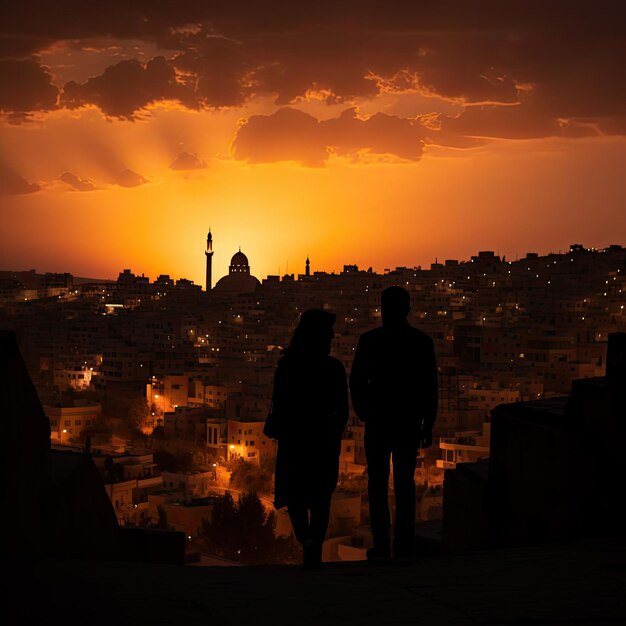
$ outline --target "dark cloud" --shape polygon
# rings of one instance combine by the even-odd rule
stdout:
[[[148,182],[146,178],[134,171],[129,169],[125,169],[117,176],[115,180],[115,184],[128,188],[135,187],[139,186]]]
[[[425,130],[417,121],[380,114],[362,120],[358,117],[355,109],[347,109],[337,118],[321,121],[306,113],[286,107],[269,116],[252,116],[238,131],[232,146],[232,152],[235,158],[255,163],[292,160],[311,166],[320,166],[328,159],[331,153],[357,158],[361,154],[367,153],[379,155],[388,154],[405,160],[417,160],[422,156]]]
[[[624,26],[616,18],[623,16],[623,3],[619,0],[580,0],[573,5],[571,0],[526,0],[522,3],[504,3],[500,0],[482,0],[478,8],[474,0],[389,0],[383,3],[377,0],[318,0],[314,3],[299,3],[292,0],[273,0],[270,4],[255,0],[178,0],[174,3],[169,0],[109,0],[105,3],[86,3],[82,0],[23,0],[6,6],[2,15],[2,31],[7,37],[22,38],[69,39],[108,35],[120,38],[164,38],[185,26],[210,23],[215,31],[241,37],[251,34],[283,34],[297,30],[305,24],[320,28],[336,22],[357,29],[374,28],[386,32],[404,32],[418,29],[429,32],[445,29],[455,32],[478,30],[489,32],[515,28],[526,31],[559,29],[563,32],[571,32],[583,24],[592,32],[621,32]]]
[[[238,106],[244,102],[247,94],[246,77],[251,68],[251,63],[242,44],[224,37],[215,36],[202,30],[197,33],[192,34],[179,41],[179,45],[183,45],[185,52],[173,57],[172,63],[179,73],[179,79],[188,88],[189,96],[197,106],[214,107]]]
[[[186,170],[203,169],[207,167],[206,163],[201,159],[199,158],[197,154],[184,151],[179,153],[170,166],[170,169],[177,170]]]
[[[378,113],[366,119],[359,119],[355,109],[348,109],[338,118],[320,122],[324,135],[327,139],[329,145],[340,155],[354,154],[363,149],[374,154],[390,154],[405,160],[417,160],[422,157],[423,147],[424,129],[419,123],[408,119]]]
[[[560,128],[557,120],[523,105],[502,106],[492,105],[469,106],[457,117],[445,116],[442,120],[442,129],[458,135],[496,138],[527,139],[561,135]]]
[[[246,123],[239,129],[232,145],[232,153],[235,158],[255,163],[294,160],[306,165],[321,166],[329,156],[327,143],[320,130],[320,123],[313,116],[291,108],[284,108],[271,115],[265,116],[259,115],[250,117]]]
[[[191,109],[229,107],[243,104],[248,91],[245,87],[246,65],[236,43],[219,37],[205,37],[196,45],[189,42],[190,49],[167,60],[163,57],[155,57],[145,65],[136,59],[122,61],[106,69],[103,74],[91,78],[81,85],[71,80],[65,85],[61,98],[61,103],[71,109],[86,105],[97,105],[107,116],[128,119],[133,119],[143,108],[152,103],[167,100],[176,100]]]
[[[91,191],[96,189],[95,185],[91,179],[83,179],[71,172],[66,171],[62,173],[59,177],[59,179],[68,184],[78,191]]]
[[[144,65],[138,61],[123,61],[81,84],[70,82],[65,86],[62,101],[68,108],[94,103],[108,116],[132,119],[147,104],[173,98],[191,108],[237,106],[257,96],[272,95],[278,105],[288,105],[314,91],[332,104],[373,97],[381,92],[417,90],[472,105],[486,105],[482,110],[471,106],[461,117],[445,121],[446,132],[471,133],[502,137],[534,137],[554,134],[581,135],[593,125],[605,133],[623,133],[626,117],[626,9],[622,0],[563,0],[512,2],[497,0],[427,0],[375,2],[371,0],[301,3],[284,0],[267,3],[250,0],[207,2],[196,0],[139,0],[132,2],[117,0],[96,4],[73,0],[58,0],[54,3],[25,1],[13,4],[0,23],[0,54],[14,57],[36,53],[58,40],[70,41],[97,37],[143,40],[177,52],[168,60],[159,57]],[[1,87],[0,102],[4,110],[39,110],[53,107],[56,95],[45,70],[35,64],[25,85],[16,90],[12,80]],[[508,110],[492,104],[517,104]]]
[[[34,60],[30,59],[19,60],[11,59],[0,60],[0,112],[22,112],[50,110],[56,108],[58,90],[51,82],[51,73]]]
[[[459,116],[442,116],[442,129],[453,135],[462,136],[513,139],[532,139],[555,136],[575,138],[594,136],[599,134],[599,128],[597,124],[575,119],[556,119],[544,110],[535,106],[522,103],[510,106],[486,105],[467,106]]]
[[[102,75],[89,79],[85,84],[78,84],[72,81],[65,85],[60,101],[69,108],[74,108],[95,103],[107,116],[132,119],[136,113],[149,104],[159,100],[184,98],[184,87],[178,84],[174,68],[162,57],[156,57],[144,65],[137,60],[122,61],[115,65],[108,67]]]
[[[320,28],[304,27],[296,32],[276,36],[252,37],[248,45],[256,64],[254,71],[249,74],[251,92],[261,95],[275,94],[277,104],[289,104],[313,91],[325,93],[328,104],[347,101],[356,98],[367,98],[375,96],[380,89],[371,73],[380,69],[380,60],[385,57],[384,45],[391,42],[385,35],[380,42],[372,40],[372,49],[363,45],[367,37],[362,33],[343,29],[340,25],[329,25]],[[388,51],[391,55],[398,56],[395,41]],[[393,64],[396,72],[403,65]]]
[[[31,183],[4,163],[0,162],[0,194],[5,195],[16,195],[33,193],[40,190],[40,186],[34,183]]]

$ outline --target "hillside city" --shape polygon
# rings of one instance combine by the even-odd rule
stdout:
[[[212,283],[213,239],[209,232],[205,254],[206,285],[161,274],[153,280],[123,268],[115,282],[33,270],[0,271],[0,329],[13,330],[50,425],[53,448],[88,452],[94,460],[121,525],[168,528],[186,532],[189,557],[202,564],[246,562],[236,549],[225,549],[214,512],[255,510],[255,497],[263,504],[265,526],[271,528],[275,561],[286,562],[295,557],[287,513],[272,510],[272,473],[277,444],[261,433],[269,406],[275,367],[302,311],[319,307],[337,314],[332,352],[349,371],[360,333],[380,324],[380,293],[391,285],[403,285],[411,295],[410,322],[430,335],[435,343],[439,375],[439,407],[433,447],[421,451],[415,475],[418,498],[417,525],[434,526],[442,517],[444,472],[458,465],[489,457],[490,413],[497,405],[567,396],[574,380],[605,375],[608,333],[626,332],[626,248],[617,244],[599,250],[574,243],[566,253],[528,254],[513,261],[483,250],[468,260],[449,259],[424,267],[398,267],[378,273],[347,264],[337,273],[314,271],[307,257],[301,273],[257,279],[244,252],[234,253],[227,275]],[[370,541],[362,423],[352,412],[342,440],[339,483],[333,498],[325,561],[361,560]]]

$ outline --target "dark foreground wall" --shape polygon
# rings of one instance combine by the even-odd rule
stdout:
[[[12,332],[0,331],[0,466],[2,473],[0,482],[2,510],[0,517],[0,552],[3,557],[15,558],[36,557],[59,557],[145,561],[165,563],[184,563],[185,535],[181,532],[147,529],[121,528],[91,455],[67,451],[51,450],[49,424]]]
[[[613,535],[623,531],[623,522],[619,514],[621,494],[626,480],[626,466],[623,462],[623,450],[626,437],[626,333],[609,334],[606,377],[573,380],[571,395],[539,401],[499,405],[492,412],[490,459],[473,464],[463,464],[445,473],[443,531],[444,549],[449,553],[481,548],[510,546]]]

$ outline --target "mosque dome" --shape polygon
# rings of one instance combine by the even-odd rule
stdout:
[[[238,252],[234,254],[231,260],[230,267],[232,272],[232,268],[241,268],[234,271],[244,271],[244,268],[248,268],[249,273],[249,262],[247,256],[239,250]]]
[[[216,284],[214,289],[219,292],[239,293],[252,292],[260,285],[260,281],[255,277],[250,274],[250,268],[247,256],[240,250],[233,255],[229,268],[229,274],[221,278]]]

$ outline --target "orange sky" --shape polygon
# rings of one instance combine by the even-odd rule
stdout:
[[[62,25],[43,12],[25,30],[21,19],[29,4],[15,10],[0,36],[0,268],[69,271],[78,276],[114,277],[125,267],[154,278],[162,272],[203,283],[205,238],[209,226],[214,234],[214,278],[226,273],[230,257],[241,245],[256,276],[303,272],[307,253],[313,270],[338,271],[348,262],[380,272],[399,265],[422,266],[447,258],[465,259],[486,248],[512,259],[527,252],[563,251],[576,242],[595,247],[626,243],[625,179],[626,147],[626,80],[623,65],[607,64],[626,53],[625,37],[607,21],[587,22],[585,34],[574,36],[575,18],[541,14],[543,4],[530,2],[528,15],[504,14],[487,24],[463,17],[468,4],[449,2],[455,21],[437,12],[398,16],[390,5],[384,21],[366,2],[360,20],[321,11],[314,16],[283,12],[271,24],[251,18],[244,8],[205,16],[202,3],[182,2],[177,13],[170,14],[164,3],[137,3],[134,13],[117,2],[119,25],[79,13]]]

